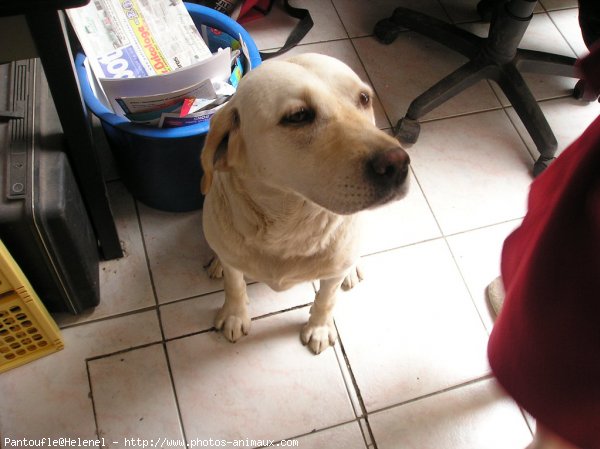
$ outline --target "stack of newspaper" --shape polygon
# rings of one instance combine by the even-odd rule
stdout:
[[[181,0],[92,0],[87,6],[68,10],[67,14],[86,54],[87,73],[91,85],[97,98],[118,115],[122,115],[135,122],[163,127],[181,126],[209,120],[212,115],[234,92],[241,68],[240,58],[248,53],[237,51],[233,53],[228,46],[212,54]]]

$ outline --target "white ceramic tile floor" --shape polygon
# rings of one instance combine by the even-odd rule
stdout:
[[[67,346],[63,351],[0,375],[0,433],[3,438],[104,437],[107,447],[125,447],[128,437],[179,447],[222,439],[240,439],[255,448],[268,443],[248,440],[295,439],[302,448],[388,449],[393,448],[524,448],[532,435],[518,406],[500,392],[491,378],[485,354],[487,338],[493,324],[482,290],[498,273],[502,241],[523,218],[536,150],[518,119],[490,83],[483,82],[429,114],[416,145],[409,149],[412,160],[411,191],[405,200],[366,214],[363,257],[366,280],[352,291],[343,293],[335,312],[339,344],[316,357],[301,345],[298,334],[314,296],[314,286],[308,283],[278,294],[261,284],[250,284],[252,333],[233,346],[212,329],[212,319],[223,298],[222,282],[208,279],[203,270],[211,255],[201,232],[201,212],[174,214],[154,210],[134,201],[118,180],[108,185],[126,258],[101,264],[102,305],[78,317],[57,316]],[[486,32],[473,11],[476,0],[379,0],[367,3],[345,0],[303,0],[294,3],[312,10],[316,26],[294,52],[318,51],[343,59],[376,89],[376,123],[384,130],[403,116],[411,100],[464,61],[461,56],[412,32],[403,32],[391,46],[382,46],[371,37],[373,24],[401,5],[464,24],[465,28]],[[600,112],[598,104],[584,105],[565,97],[571,80],[534,81],[533,88],[563,150]],[[559,53],[584,53],[576,25],[575,0],[543,0],[527,38],[532,46]],[[247,26],[262,50],[280,46],[295,22],[275,7],[270,16]]]
[[[442,449],[474,449],[487,448],[491,449],[520,448],[526,446],[530,437],[529,430],[519,409],[512,403],[504,398],[492,381],[487,380],[441,393],[397,407],[374,414],[370,420],[378,447],[382,449],[404,448],[409,449],[431,448]]]
[[[583,40],[578,20],[578,9],[563,9],[565,10],[551,11],[548,14],[558,29],[567,41],[577,56],[582,57],[588,54],[589,52]]]

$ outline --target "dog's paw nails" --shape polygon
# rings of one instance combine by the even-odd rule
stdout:
[[[205,268],[210,279],[219,279],[223,278],[223,268],[219,258],[215,256],[211,260]]]
[[[355,266],[351,268],[349,273],[344,279],[342,283],[342,290],[349,290],[353,288],[361,282],[364,278],[362,271],[359,265],[355,265]]]
[[[315,326],[307,323],[302,330],[301,335],[301,340],[304,345],[308,345],[311,350],[316,354],[319,354],[329,347],[334,345],[337,339],[337,334],[333,325],[334,324]]]
[[[235,342],[243,336],[249,334],[251,323],[250,317],[245,313],[235,314],[226,314],[220,312],[215,320],[214,326],[218,330],[222,330],[224,336],[231,342]]]
[[[223,335],[231,342],[235,342],[245,335],[249,334],[250,324],[250,319],[237,316],[229,315],[224,321],[222,328]]]

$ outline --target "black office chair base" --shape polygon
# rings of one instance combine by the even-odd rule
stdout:
[[[420,132],[420,123],[416,120],[405,117],[398,121],[396,126],[394,129],[394,134],[397,139],[404,145],[408,147],[412,146],[418,139]]]
[[[541,155],[534,167],[534,175],[541,173],[554,157],[557,147],[557,141],[538,104],[522,77],[520,71],[574,77],[574,58],[517,48],[531,18],[535,2],[530,0],[511,0],[497,8],[492,21],[488,38],[482,38],[445,22],[405,8],[397,8],[392,16],[377,23],[374,32],[376,37],[385,44],[391,43],[403,28],[408,28],[434,40],[468,57],[469,61],[415,99],[409,107],[405,117],[398,122],[395,130],[397,138],[404,144],[414,144],[419,136],[419,119],[454,96],[482,80],[491,79],[498,83],[516,111],[533,140]]]
[[[533,173],[534,177],[536,177],[544,171],[551,163],[553,161],[557,158],[553,157],[550,157],[540,156],[536,161],[534,164],[533,169]]]
[[[416,120],[405,117],[398,121],[396,126],[394,129],[394,136],[406,147],[411,147],[418,139],[420,132],[420,123]],[[545,170],[555,158],[551,157],[540,156],[533,166],[533,175],[536,176]]]
[[[599,100],[598,95],[593,89],[590,89],[588,84],[583,80],[579,80],[575,86],[573,92],[573,96],[575,99],[590,103]]]

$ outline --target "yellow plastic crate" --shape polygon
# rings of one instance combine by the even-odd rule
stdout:
[[[64,348],[64,344],[58,327],[18,266],[2,242],[0,240],[0,373],[53,353]]]

